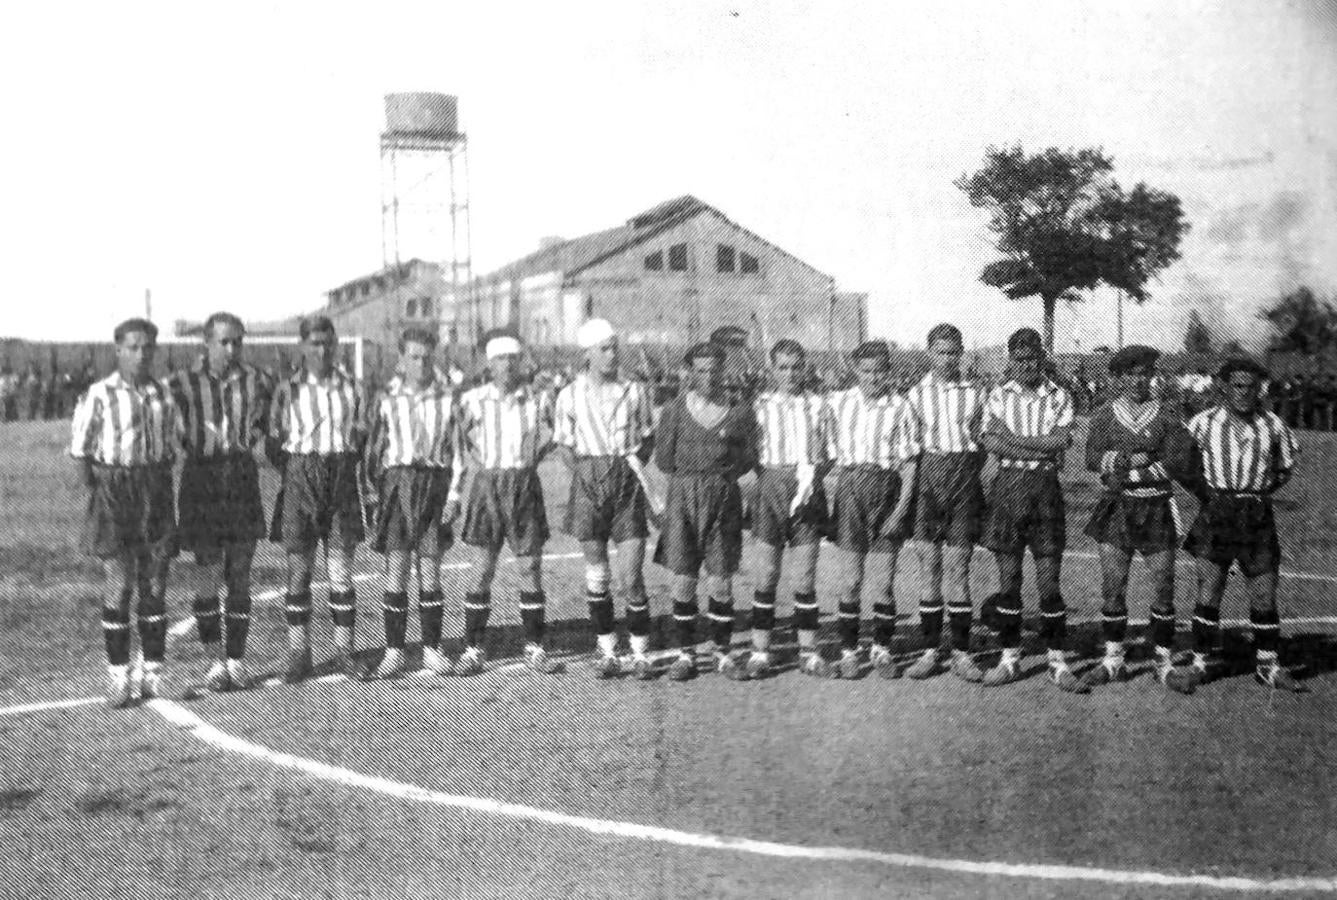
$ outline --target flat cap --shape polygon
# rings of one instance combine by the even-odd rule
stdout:
[[[1248,372],[1262,379],[1268,378],[1270,374],[1267,368],[1255,360],[1245,356],[1238,356],[1226,360],[1218,369],[1217,377],[1223,381],[1228,380],[1233,373],[1241,371]]]
[[[1161,354],[1155,349],[1144,345],[1133,344],[1124,347],[1113,354],[1108,361],[1108,369],[1110,374],[1116,376],[1123,374],[1134,368],[1143,366],[1154,365],[1158,362]]]

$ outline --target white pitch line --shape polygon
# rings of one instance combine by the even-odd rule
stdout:
[[[84,697],[58,701],[38,702],[0,708],[0,716],[20,715],[29,713],[71,708],[96,704],[104,702],[104,697]]]
[[[771,857],[829,862],[861,862],[906,869],[934,870],[962,874],[1057,881],[1074,881],[1169,887],[1194,887],[1236,891],[1307,892],[1337,890],[1337,878],[1300,877],[1266,880],[1235,876],[1178,875],[1149,871],[1123,870],[1075,866],[973,861],[839,847],[819,847],[781,843],[581,816],[480,797],[445,793],[361,773],[265,747],[219,730],[177,703],[155,699],[147,704],[167,721],[210,746],[325,781],[414,802],[580,830],[596,835]]]

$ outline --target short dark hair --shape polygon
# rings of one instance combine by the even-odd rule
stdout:
[[[238,329],[245,335],[245,326],[241,319],[234,314],[224,311],[219,311],[210,315],[206,320],[203,326],[203,336],[206,340],[211,337],[217,325],[230,325]]]
[[[891,354],[888,346],[884,340],[869,340],[858,345],[851,354],[852,360],[857,361],[865,359],[878,359],[890,363]]]
[[[139,332],[145,334],[150,341],[156,342],[159,333],[157,326],[147,319],[135,317],[125,320],[116,326],[113,333],[114,342],[120,344],[125,336],[131,333]]]
[[[420,327],[411,327],[404,330],[397,345],[402,353],[408,343],[417,343],[432,349],[437,347],[439,339],[436,331]]]
[[[1246,356],[1237,356],[1227,360],[1222,364],[1217,373],[1217,377],[1222,381],[1226,381],[1235,373],[1241,371],[1247,372],[1257,377],[1260,381],[1268,378],[1270,373],[1267,368],[1255,360]]]
[[[321,315],[313,315],[302,319],[299,324],[299,336],[302,341],[306,341],[312,332],[328,332],[332,335],[337,336],[337,331],[333,322],[329,317]]]
[[[727,355],[723,347],[711,341],[697,343],[688,349],[684,356],[684,363],[691,366],[696,358],[711,357],[721,364],[726,361]]]
[[[1030,350],[1043,355],[1043,341],[1040,335],[1035,329],[1027,327],[1016,330],[1008,339],[1007,346],[1009,355],[1014,355],[1023,350]]]
[[[793,339],[786,338],[778,341],[773,345],[769,355],[770,360],[773,364],[779,355],[783,354],[788,355],[794,355],[806,360],[806,351],[802,344]]]
[[[926,345],[931,346],[934,341],[939,340],[952,340],[956,342],[958,346],[964,347],[964,340],[961,330],[955,325],[948,323],[941,323],[936,325],[929,331],[927,336]]]

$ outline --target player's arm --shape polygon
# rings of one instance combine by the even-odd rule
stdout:
[[[450,429],[451,439],[451,476],[447,494],[447,499],[442,512],[442,521],[448,525],[458,516],[462,500],[466,470],[465,458],[462,451],[463,439],[461,428],[461,409],[457,399],[451,405],[451,424]]]
[[[574,468],[576,460],[575,449],[576,414],[573,384],[565,386],[558,394],[553,413],[552,451],[563,465],[569,470]]]
[[[1172,431],[1167,439],[1166,456],[1167,469],[1172,479],[1177,482],[1204,503],[1210,497],[1210,489],[1206,479],[1203,465],[1201,448],[1191,427],[1180,426]]]
[[[265,453],[271,464],[281,471],[285,468],[287,454],[282,448],[287,437],[288,407],[290,400],[291,382],[285,379],[276,389],[269,410],[269,426],[265,439]]]
[[[549,396],[546,392],[538,394],[536,398],[537,410],[535,420],[535,431],[531,438],[531,450],[528,457],[532,460],[531,465],[537,467],[555,447],[554,438],[554,421],[552,403]]]
[[[71,426],[70,454],[72,462],[72,473],[77,487],[81,489],[90,489],[94,486],[93,469],[93,457],[98,436],[103,424],[102,415],[102,406],[100,398],[91,391],[82,397],[76,406]]]
[[[917,483],[919,464],[919,456],[903,460],[898,469],[900,488],[895,505],[883,523],[880,533],[882,537],[897,539],[905,535],[907,522]]]
[[[655,432],[654,458],[658,468],[665,474],[673,474],[676,470],[676,446],[679,427],[679,417],[678,412],[680,405],[676,399],[665,406]]]
[[[1296,456],[1298,452],[1298,443],[1293,431],[1276,414],[1270,414],[1275,433],[1272,450],[1273,468],[1273,478],[1268,493],[1274,492],[1285,486],[1293,476]]]
[[[389,426],[384,405],[384,396],[378,396],[373,408],[374,412],[370,431],[365,447],[363,458],[363,464],[367,479],[373,486],[379,486],[383,473],[383,456],[388,439],[387,430]]]
[[[655,432],[655,414],[650,387],[645,382],[637,382],[637,401],[635,415],[635,426],[638,442],[634,454],[643,464],[650,461],[653,452]]]

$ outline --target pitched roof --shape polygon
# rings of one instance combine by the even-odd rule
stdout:
[[[710,207],[692,195],[684,195],[660,204],[631,218],[623,225],[552,244],[508,264],[485,276],[485,280],[516,279],[556,271],[569,275],[623,251],[691,218]]]

